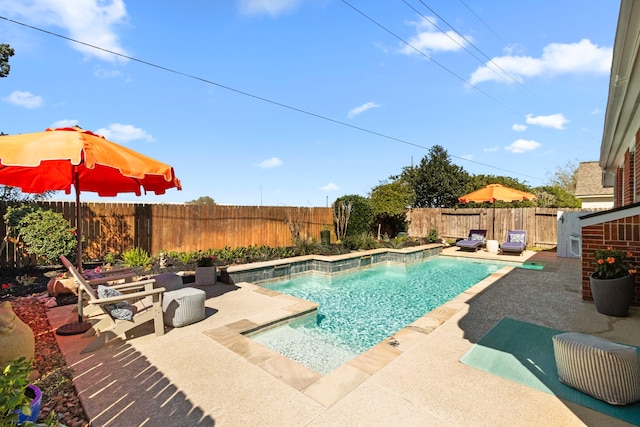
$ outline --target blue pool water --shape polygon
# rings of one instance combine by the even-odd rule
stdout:
[[[480,262],[446,257],[434,257],[423,262],[406,266],[386,264],[355,272],[330,277],[316,274],[302,276],[294,279],[267,284],[263,287],[319,303],[317,315],[308,316],[252,336],[254,340],[317,372],[327,374],[347,361],[378,343],[508,264]]]

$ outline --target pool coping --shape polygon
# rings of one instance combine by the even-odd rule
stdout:
[[[326,375],[322,375],[305,367],[300,364],[253,340],[247,335],[258,330],[275,326],[312,313],[317,310],[318,304],[276,292],[248,282],[235,283],[241,288],[277,299],[285,308],[273,312],[264,319],[244,319],[202,332],[215,341],[327,408],[334,404],[377,372],[392,362],[457,313],[467,307],[467,302],[481,293],[498,280],[513,270],[516,266],[505,266],[451,299]]]

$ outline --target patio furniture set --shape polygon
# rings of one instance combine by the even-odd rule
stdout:
[[[522,255],[527,247],[526,230],[508,230],[506,241],[499,245],[499,253],[505,254],[509,253]],[[488,242],[486,239],[487,230],[481,229],[471,229],[467,238],[456,242],[456,246],[460,248],[460,250],[473,251],[474,252],[486,247],[489,251]]]
[[[206,292],[201,289],[184,286],[182,277],[173,273],[164,273],[145,280],[130,281],[132,274],[127,275],[124,283],[112,284],[119,281],[119,276],[110,276],[88,279],[65,257],[61,257],[61,261],[78,284],[78,297],[81,301],[84,292],[89,296],[83,313],[92,320],[90,329],[84,335],[97,335],[96,339],[83,350],[84,353],[96,350],[110,340],[124,333],[131,333],[134,328],[152,320],[156,336],[163,336],[165,325],[171,327],[183,327],[205,319],[205,306]]]

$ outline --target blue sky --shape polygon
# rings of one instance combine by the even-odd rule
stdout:
[[[110,0],[0,0],[0,43],[9,43],[15,50],[9,76],[0,80],[0,131],[11,134],[41,131],[48,127],[78,125],[173,166],[184,190],[169,189],[165,195],[119,195],[117,201],[182,202],[208,195],[221,204],[323,207],[346,194],[368,195],[370,189],[423,158],[434,144],[444,146],[454,162],[470,173],[512,176],[532,186],[545,185],[559,166],[598,159],[619,2],[592,1],[388,0],[247,0],[168,2],[141,2]],[[83,192],[82,201],[114,200]]]

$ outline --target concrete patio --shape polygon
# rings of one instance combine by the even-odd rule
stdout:
[[[633,308],[628,318],[614,318],[597,313],[593,304],[580,301],[580,259],[557,258],[555,252],[528,252],[523,256],[489,254],[485,251],[461,252],[454,248],[445,248],[443,255],[489,258],[519,261],[526,259],[546,264],[543,270],[506,268],[486,279],[332,373],[323,377],[255,343],[239,333],[283,317],[313,309],[313,304],[267,290],[249,283],[234,285],[218,284],[207,287],[206,320],[181,328],[167,329],[164,336],[157,337],[143,328],[126,340],[115,340],[96,352],[82,354],[81,350],[92,340],[78,336],[57,336],[59,346],[75,372],[74,382],[92,426],[355,426],[397,425],[408,426],[487,426],[594,425],[623,426],[628,424],[592,410],[462,364],[459,360],[481,336],[505,316],[558,329],[585,333],[640,346],[640,310]],[[74,319],[73,305],[49,310],[50,323],[54,328]]]

